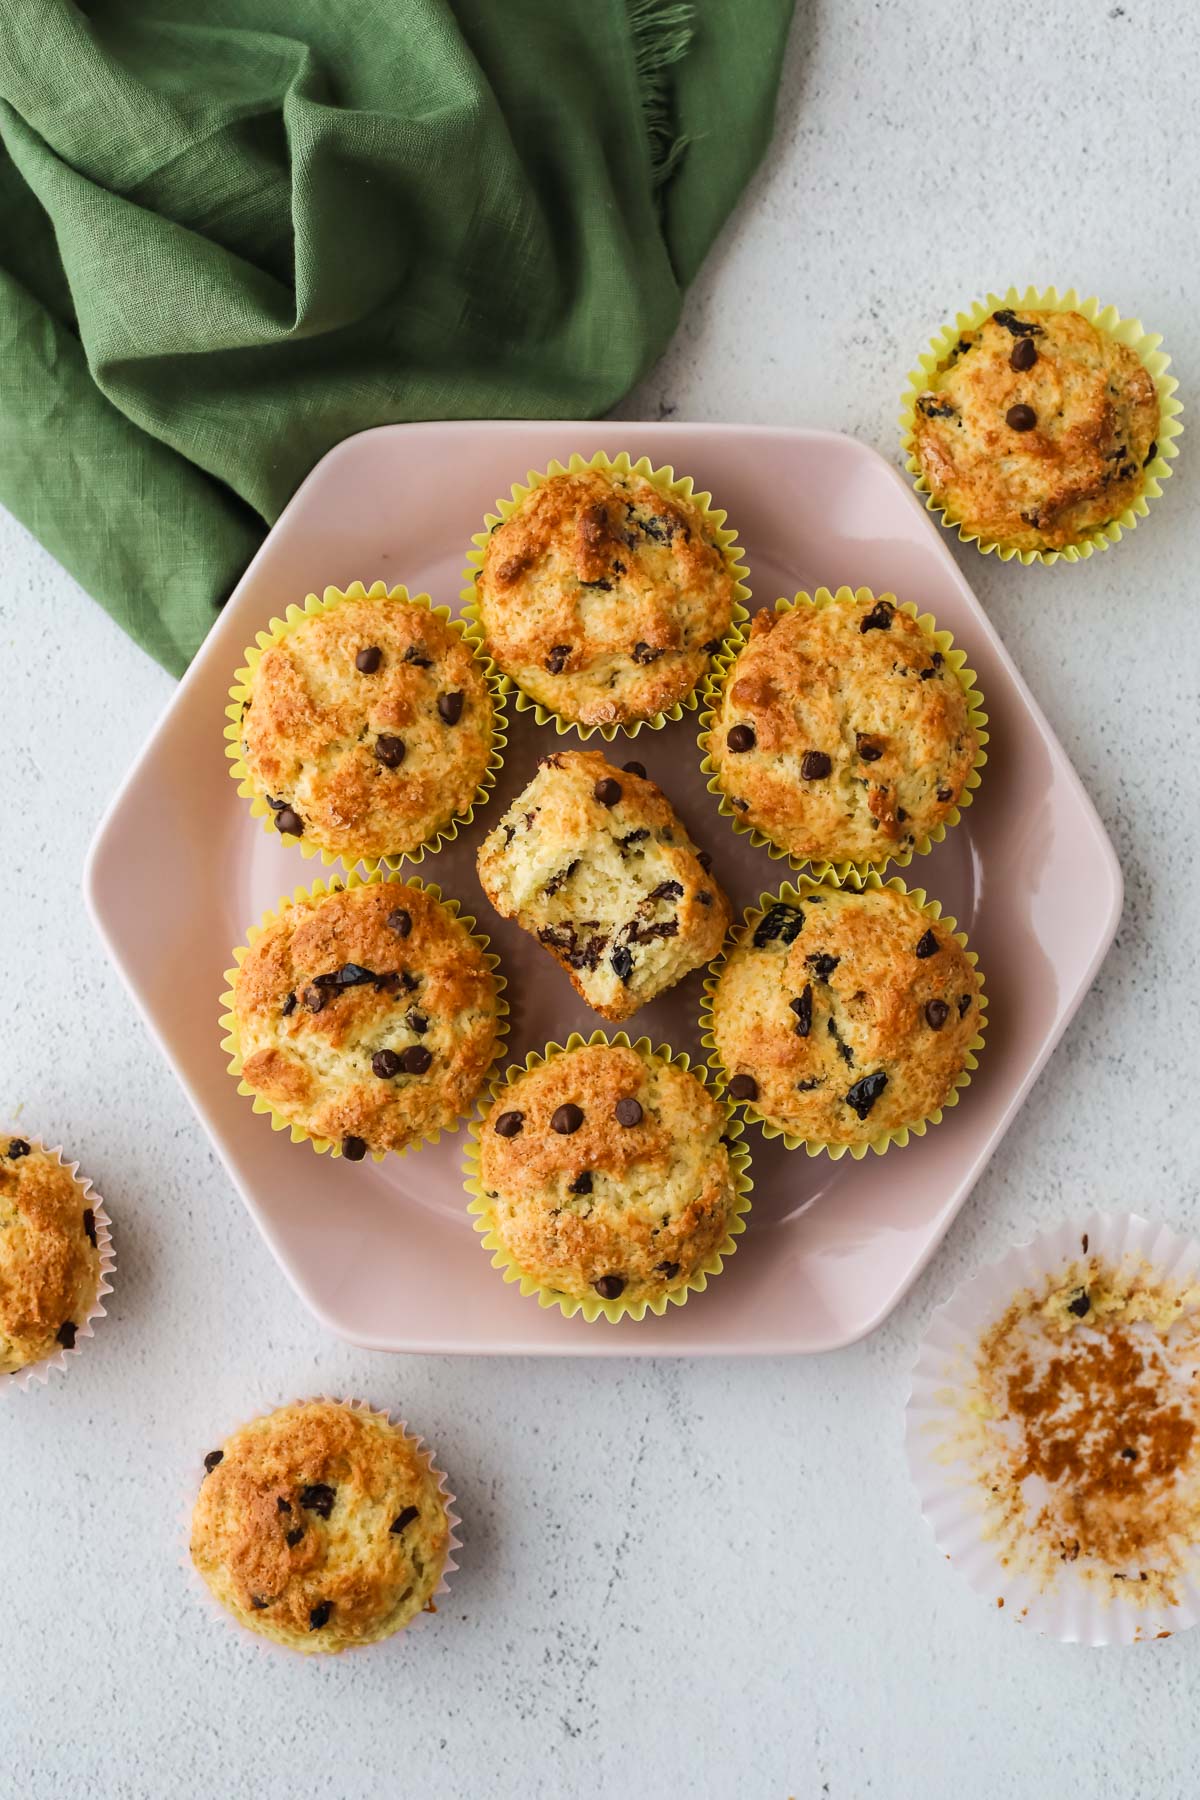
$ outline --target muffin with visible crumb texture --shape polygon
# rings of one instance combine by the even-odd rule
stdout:
[[[253,662],[244,690],[239,745],[250,790],[270,808],[276,829],[351,863],[412,854],[471,808],[489,768],[494,739],[494,707],[485,669],[459,630],[427,605],[409,599],[403,589],[388,593],[380,582],[371,592],[326,590],[325,605],[294,623]]]
[[[248,1629],[305,1654],[334,1653],[391,1636],[430,1604],[446,1563],[451,1536],[446,1502],[427,1453],[383,1415],[337,1401],[315,1400],[290,1404],[245,1425],[204,1458],[206,1471],[193,1509],[190,1547],[193,1564],[217,1601]]]
[[[302,897],[286,905],[255,934],[233,977],[229,1048],[235,1052],[234,1073],[280,1117],[312,1140],[329,1140],[346,1159],[360,1161],[368,1151],[404,1150],[469,1112],[503,1035],[499,983],[467,924],[431,892],[418,884],[386,880]]]
[[[981,539],[1018,550],[1061,550],[1082,541],[1136,503],[1146,484],[1145,468],[1156,456],[1161,412],[1155,381],[1134,351],[1075,311],[1001,309],[961,335],[940,363],[927,389],[917,396],[912,428],[913,451],[935,501],[953,522]]]
[[[888,885],[856,891],[802,880],[781,899],[750,919],[719,970],[711,1000],[711,1032],[731,1099],[748,1102],[753,1114],[793,1136],[821,1146],[862,1146],[927,1120],[947,1103],[970,1065],[970,1047],[982,1028],[981,985],[975,966],[945,920],[934,920],[902,889]]]
[[[804,596],[777,611],[759,610],[726,677],[707,743],[718,786],[742,820],[799,862],[806,860],[880,865],[915,848],[955,815],[980,754],[980,742],[964,683],[912,606],[898,608],[893,596],[843,589],[831,599],[823,589],[815,602]]]
[[[738,1208],[739,1191],[727,1112],[696,1075],[633,1047],[595,1042],[559,1054],[509,1078],[479,1127],[479,1187],[487,1205],[485,1220],[515,1268],[542,1289],[580,1299],[654,1303],[684,1289],[725,1241]]]
[[[681,493],[665,491],[637,470],[586,466],[542,478],[489,535],[476,581],[476,606],[489,656],[527,695],[565,721],[591,727],[620,726],[647,721],[691,696],[734,623],[736,588],[732,557],[717,540],[718,519]]]
[[[732,916],[729,902],[711,874],[708,854],[697,849],[662,791],[633,765],[617,770],[597,752],[558,752],[543,757],[534,777],[479,848],[478,875],[489,900],[503,916],[513,918],[561,963],[577,991],[602,1018],[619,1021],[717,955]]]
[[[0,1375],[13,1374],[75,1345],[76,1334],[96,1306],[102,1278],[95,1214],[83,1187],[69,1168],[37,1142],[14,1136],[0,1137]]]

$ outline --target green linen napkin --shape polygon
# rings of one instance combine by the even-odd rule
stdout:
[[[270,523],[320,455],[347,435],[380,423],[433,418],[596,415],[609,408],[663,350],[678,319],[682,293],[767,142],[790,0],[264,0],[95,0],[0,0],[0,498],[152,655],[176,673],[185,667]]]

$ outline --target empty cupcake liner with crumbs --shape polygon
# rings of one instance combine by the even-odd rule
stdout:
[[[968,721],[976,736],[977,752],[960,796],[944,820],[914,840],[871,859],[829,861],[795,856],[749,821],[722,783],[720,771],[711,754],[711,734],[718,730],[728,681],[750,636],[745,626],[723,648],[705,689],[698,740],[709,791],[718,797],[720,814],[729,819],[734,829],[775,860],[786,860],[795,871],[808,871],[817,881],[830,874],[840,882],[858,886],[869,871],[882,872],[890,863],[902,867],[944,840],[948,830],[960,821],[963,809],[972,804],[987,759],[988,717],[974,670],[966,666],[966,652],[954,646],[953,634],[938,627],[931,613],[919,613],[915,602],[900,603],[892,593],[875,594],[867,588],[852,589],[844,585],[833,591],[821,586],[812,594],[802,592],[775,600],[775,614],[790,614],[805,606],[819,610],[854,602],[889,607],[912,618],[935,646],[936,656],[960,685],[966,703]]]
[[[79,1162],[65,1162],[61,1145],[45,1149],[45,1154],[56,1159],[78,1186],[81,1201],[92,1216],[92,1227],[99,1256],[99,1282],[94,1302],[82,1320],[73,1321],[75,1328],[70,1345],[64,1343],[54,1353],[18,1370],[0,1374],[0,1398],[9,1390],[25,1390],[36,1384],[46,1384],[52,1370],[65,1371],[70,1359],[82,1353],[83,1341],[93,1337],[95,1321],[108,1315],[102,1299],[113,1291],[111,1278],[116,1272],[116,1259],[112,1248],[111,1221],[101,1198],[95,1191],[91,1178],[79,1175]]]
[[[1055,288],[1008,288],[1003,297],[991,292],[937,332],[915,370],[910,371],[900,417],[905,464],[929,511],[940,515],[940,522],[985,554],[996,553],[1003,562],[1017,556],[1022,564],[1082,561],[1115,543],[1149,514],[1149,502],[1161,496],[1161,484],[1172,474],[1171,462],[1178,455],[1182,405],[1175,396],[1178,383],[1167,371],[1171,359],[1160,350],[1161,335],[1146,332],[1138,319],[1122,319],[1114,306],[1101,307],[1096,297],[1081,299],[1073,287],[1061,295]],[[1080,541],[1057,549],[1022,549],[975,531],[935,497],[915,452],[914,423],[918,398],[949,362],[962,333],[975,330],[1000,309],[1055,313],[1077,312],[1098,330],[1131,350],[1154,381],[1159,403],[1159,427],[1152,460],[1145,467],[1145,484],[1136,501],[1103,525],[1085,533]]]
[[[509,497],[497,499],[495,512],[486,515],[483,530],[473,536],[462,588],[463,616],[468,622],[468,634],[480,654],[487,657],[486,634],[480,612],[477,587],[489,538],[538,487],[553,477],[592,469],[644,480],[666,498],[681,501],[698,510],[709,527],[734,585],[730,632],[738,630],[749,617],[744,602],[749,598],[748,573],[735,532],[726,526],[726,511],[712,506],[712,494],[695,491],[692,477],[678,477],[669,465],[655,469],[645,455],[635,462],[624,451],[614,459],[599,451],[587,459],[573,453],[565,464],[553,459],[544,471],[528,471],[524,483],[515,483]],[[585,740],[597,733],[608,742],[620,733],[635,738],[644,726],[655,731],[697,707],[704,682],[702,674],[688,695],[664,710],[627,722],[584,723],[567,719],[526,693],[512,677],[500,673],[505,688],[513,688],[517,712],[532,711],[538,725],[552,724],[560,736],[573,729]]]
[[[1171,1636],[1200,1618],[1200,1243],[1137,1215],[1092,1213],[1074,1218],[1018,1246],[968,1280],[933,1315],[916,1360],[906,1415],[906,1451],[921,1507],[939,1549],[993,1608],[1054,1638],[1095,1646],[1152,1641]]]
[[[523,1297],[534,1296],[542,1309],[558,1308],[567,1319],[579,1314],[590,1324],[602,1318],[612,1325],[626,1317],[641,1322],[647,1311],[662,1317],[669,1303],[681,1307],[693,1293],[702,1293],[736,1250],[736,1238],[744,1231],[753,1183],[749,1173],[750,1152],[742,1140],[743,1126],[726,1102],[726,1128],[735,1189],[734,1204],[723,1241],[701,1262],[685,1285],[649,1299],[585,1297],[572,1296],[541,1284],[515,1264],[493,1226],[490,1201],[480,1176],[481,1132],[489,1111],[514,1078],[542,1067],[554,1059],[587,1046],[610,1045],[632,1050],[639,1056],[691,1073],[707,1088],[711,1087],[708,1071],[685,1053],[675,1053],[666,1045],[655,1048],[646,1036],[631,1042],[625,1031],[610,1035],[596,1029],[588,1038],[573,1032],[564,1045],[549,1043],[543,1052],[529,1052],[523,1064],[513,1064],[492,1079],[490,1093],[471,1125],[465,1156],[465,1187],[472,1197],[468,1208],[485,1250],[493,1251],[492,1266],[501,1271],[505,1283],[517,1284]]]

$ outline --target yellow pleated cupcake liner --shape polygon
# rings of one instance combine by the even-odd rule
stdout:
[[[397,869],[407,862],[415,865],[455,840],[489,798],[503,763],[507,737],[504,682],[494,664],[478,651],[476,640],[448,606],[434,606],[428,593],[412,595],[403,584],[389,587],[380,579],[367,588],[358,580],[344,590],[328,585],[321,596],[310,592],[303,606],[289,605],[283,618],[275,617],[243,653],[244,665],[237,670],[226,711],[225,754],[230,760],[230,775],[238,784],[238,794],[250,801],[251,816],[259,818],[268,835],[278,837],[272,811],[253,783],[242,752],[241,729],[245,704],[250,700],[252,676],[265,651],[284,640],[313,616],[333,610],[351,600],[388,600],[425,608],[469,644],[476,661],[481,661],[493,708],[492,738],[488,764],[468,808],[436,829],[419,847],[383,857],[356,857],[350,852],[334,852],[302,836],[292,840],[306,859],[318,856],[325,867],[339,862],[344,868]]]
[[[252,1099],[254,1112],[268,1114],[273,1131],[290,1131],[292,1143],[308,1142],[319,1154],[329,1153],[336,1158],[342,1155],[340,1142],[316,1135],[293,1123],[242,1078],[243,1062],[238,1035],[234,988],[244,959],[262,933],[281,916],[285,909],[301,906],[313,908],[331,893],[375,884],[410,886],[431,895],[451,916],[459,921],[481,954],[493,978],[496,1007],[496,1042],[492,1061],[479,1084],[481,1090],[502,1051],[509,1026],[509,1007],[504,995],[507,980],[498,973],[500,958],[489,950],[490,939],[475,930],[475,918],[463,914],[459,902],[443,894],[438,885],[410,874],[400,879],[379,868],[364,878],[352,871],[345,880],[317,881],[309,887],[298,886],[290,896],[285,895],[247,931],[247,942],[233,951],[235,966],[223,972],[227,988],[222,994],[220,1024],[227,1034],[219,1045],[229,1056],[228,1072],[238,1080],[238,1093]],[[458,1128],[445,1126],[423,1133],[419,1140],[393,1151],[371,1149],[370,1156],[378,1164],[390,1153],[402,1156],[439,1141],[444,1131]]]
[[[1101,307],[1095,296],[1081,300],[1073,287],[1060,296],[1056,288],[1030,288],[1010,287],[1003,296],[990,293],[941,329],[908,377],[900,418],[906,470],[913,476],[916,490],[926,496],[926,510],[942,515],[939,522],[985,554],[996,553],[1002,562],[1017,557],[1024,566],[1036,562],[1049,566],[1060,559],[1076,563],[1115,543],[1149,513],[1149,501],[1161,497],[1161,483],[1172,474],[1171,462],[1178,454],[1182,406],[1175,397],[1178,381],[1166,372],[1171,359],[1159,349],[1161,334],[1147,333],[1138,319],[1122,319],[1114,306]],[[1131,349],[1156,383],[1160,412],[1156,455],[1145,471],[1146,480],[1140,497],[1113,520],[1087,534],[1081,541],[1057,550],[1020,550],[999,540],[986,538],[963,524],[953,511],[936,500],[917,460],[913,438],[916,400],[928,387],[963,332],[977,328],[997,309],[1078,312],[1099,330]]]
[[[486,637],[478,606],[476,583],[489,537],[537,487],[552,477],[594,469],[621,476],[635,475],[651,484],[665,497],[683,500],[698,508],[713,533],[734,582],[732,619],[728,636],[742,628],[749,616],[744,603],[751,595],[745,579],[749,573],[735,532],[725,526],[726,511],[711,505],[711,493],[695,491],[692,477],[677,477],[670,465],[655,469],[645,455],[634,464],[626,451],[611,459],[601,451],[586,459],[575,452],[564,465],[555,458],[544,471],[528,471],[525,482],[514,484],[510,497],[497,499],[495,512],[485,516],[485,529],[473,536],[461,593],[463,618],[468,621],[467,634],[478,652],[495,669],[486,649]],[[635,738],[643,728],[658,730],[697,708],[704,684],[703,676],[686,698],[647,718],[626,723],[587,724],[567,719],[526,694],[513,678],[498,670],[503,685],[514,692],[517,712],[532,711],[538,725],[552,725],[559,736],[575,730],[584,741],[597,734],[609,743],[620,733]]]
[[[955,674],[967,701],[969,721],[977,736],[978,751],[959,800],[947,817],[912,845],[890,850],[883,857],[861,861],[843,860],[835,862],[798,858],[741,816],[722,787],[719,770],[710,753],[710,733],[718,728],[726,683],[750,634],[746,628],[724,646],[705,689],[699,741],[709,791],[719,798],[719,812],[730,820],[734,829],[775,860],[786,860],[794,871],[807,871],[818,881],[831,874],[841,885],[860,886],[870,871],[881,872],[890,864],[905,867],[915,855],[927,854],[961,818],[963,809],[971,804],[987,760],[988,718],[974,669],[966,668],[966,652],[955,648],[952,633],[938,627],[931,613],[918,614],[915,602],[899,603],[893,593],[876,594],[864,587],[853,590],[843,584],[834,593],[822,586],[812,594],[800,592],[790,599],[782,597],[775,602],[776,613],[787,613],[805,604],[817,609],[849,602],[873,603],[880,598],[914,619],[943,655],[945,666]]]
[[[736,1252],[736,1238],[744,1231],[753,1183],[748,1171],[749,1146],[740,1141],[745,1128],[728,1101],[724,1102],[735,1188],[734,1208],[725,1238],[682,1287],[650,1300],[603,1299],[597,1295],[584,1298],[567,1295],[537,1282],[512,1260],[490,1223],[491,1202],[487,1198],[480,1175],[481,1130],[492,1105],[515,1078],[579,1048],[601,1045],[629,1048],[646,1059],[691,1072],[709,1089],[713,1085],[705,1066],[663,1044],[655,1048],[647,1036],[632,1041],[624,1031],[611,1036],[597,1029],[587,1038],[576,1032],[569,1035],[565,1046],[551,1041],[543,1052],[529,1051],[523,1064],[513,1064],[492,1079],[490,1094],[471,1123],[465,1154],[465,1187],[472,1196],[468,1208],[484,1249],[493,1251],[492,1266],[501,1271],[505,1282],[518,1284],[522,1296],[535,1296],[542,1309],[558,1308],[567,1319],[580,1313],[589,1324],[602,1317],[611,1324],[627,1317],[640,1322],[648,1310],[661,1317],[670,1303],[681,1307],[691,1294],[705,1291],[709,1278],[720,1274],[726,1259]]]
[[[781,1138],[789,1151],[804,1147],[809,1156],[826,1154],[835,1162],[847,1154],[860,1161],[870,1150],[880,1156],[893,1145],[906,1147],[911,1136],[923,1137],[930,1126],[940,1123],[947,1109],[957,1104],[978,1065],[977,1052],[982,1048],[986,1026],[987,998],[980,978],[977,1032],[967,1044],[965,1066],[956,1078],[953,1089],[940,1106],[921,1119],[883,1132],[872,1138],[850,1144],[801,1137],[768,1120],[750,1101],[739,1102],[767,1139]],[[731,1075],[722,1060],[715,1037],[714,1002],[721,975],[731,951],[739,946],[766,912],[776,904],[803,906],[805,894],[787,882],[774,894],[762,893],[757,905],[746,910],[742,925],[733,935],[726,950],[715,960],[704,983],[701,1019],[702,1044],[710,1051],[708,1061],[723,1091],[727,1089]],[[940,922],[947,927],[978,975],[978,959],[952,916],[943,914],[940,903],[928,897],[924,889],[908,887],[897,875],[885,881],[873,870],[854,886],[854,891],[887,887],[907,896],[931,922]],[[842,886],[833,875],[822,878],[808,877],[813,886],[837,889]]]

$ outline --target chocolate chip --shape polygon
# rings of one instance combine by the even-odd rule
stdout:
[[[374,1053],[371,1062],[373,1073],[382,1080],[390,1079],[400,1072],[401,1062],[399,1055],[391,1049],[385,1048]]]
[[[560,1135],[573,1135],[584,1123],[584,1114],[578,1106],[572,1103],[566,1103],[556,1109],[550,1122],[551,1130]]]
[[[1076,1317],[1085,1317],[1091,1308],[1090,1297],[1086,1289],[1081,1289],[1068,1304],[1068,1310]]]
[[[806,962],[819,980],[827,981],[839,964],[840,958],[827,953],[817,953],[807,957]]]
[[[632,972],[633,966],[633,959],[631,951],[625,946],[617,946],[612,952],[610,958],[610,965],[613,971],[622,983],[627,982]]]
[[[636,1098],[624,1097],[617,1101],[614,1110],[614,1115],[618,1123],[625,1128],[633,1128],[641,1123],[644,1115],[642,1106]]]
[[[269,1603],[267,1599],[257,1596],[251,1596],[251,1607],[255,1610],[264,1610],[268,1607]]]
[[[1157,456],[1158,450],[1158,446],[1156,441],[1152,441],[1149,447],[1142,466],[1145,467]]]
[[[410,1008],[405,1016],[408,1027],[418,1035],[423,1035],[428,1029],[428,1018],[415,1008]]]
[[[389,928],[402,938],[406,938],[410,935],[412,928],[412,920],[411,915],[406,909],[398,908],[388,914],[386,923]]]
[[[930,1028],[935,1031],[940,1031],[944,1025],[949,1015],[950,1009],[946,1002],[940,999],[932,999],[926,1005],[924,1011],[925,1018]]]
[[[888,1075],[881,1070],[862,1077],[852,1086],[845,1096],[845,1101],[857,1114],[860,1120],[865,1120],[888,1083]]]
[[[936,799],[941,803],[945,804],[953,801],[953,790],[947,786],[939,786],[936,791]]]
[[[392,735],[380,735],[375,742],[374,751],[377,760],[386,768],[397,768],[403,763],[406,753],[406,746],[403,739]]]
[[[288,1547],[294,1547],[300,1543],[305,1534],[305,1526],[299,1525],[286,1532],[285,1541]]]
[[[736,1100],[753,1100],[757,1098],[759,1091],[757,1082],[754,1077],[748,1074],[740,1073],[733,1076],[729,1081],[728,1090],[731,1096]]]
[[[956,408],[948,401],[939,402],[935,395],[927,394],[919,398],[917,404],[918,409],[926,418],[955,417]]]
[[[409,1505],[400,1512],[393,1521],[389,1529],[389,1535],[401,1535],[411,1523],[419,1517],[419,1508],[414,1505]]]
[[[727,734],[727,745],[730,751],[741,754],[748,751],[756,745],[756,734],[753,727],[747,724],[739,724],[731,728]]]
[[[93,1248],[97,1248],[97,1239],[94,1209],[88,1208],[83,1211],[83,1230]]]
[[[545,665],[547,671],[553,674],[561,673],[571,653],[571,645],[557,645],[552,647],[546,660]]]
[[[637,641],[631,654],[635,663],[644,666],[649,664],[658,659],[665,654],[665,649],[653,647],[644,641]]]
[[[790,1008],[795,1014],[797,1018],[795,1034],[806,1039],[811,1032],[813,991],[811,984],[806,984],[801,995],[790,1002]]]
[[[275,813],[274,823],[277,830],[281,835],[302,835],[304,828],[303,822],[298,814],[289,806],[285,806]]]
[[[291,1503],[285,1498],[279,1496],[276,1501],[277,1511],[284,1514],[290,1514],[292,1510]]]
[[[754,947],[763,948],[766,943],[778,938],[786,945],[792,944],[803,928],[804,916],[801,909],[784,903],[777,903],[768,910],[755,929],[752,940]]]
[[[675,1261],[665,1261],[655,1266],[655,1273],[660,1275],[667,1280],[673,1280],[679,1274],[680,1264]]]
[[[824,1084],[825,1077],[821,1076],[814,1076],[803,1079],[796,1083],[796,1092],[809,1092]]]
[[[972,998],[971,994],[964,994],[959,999],[958,1004],[959,1018],[963,1018],[970,1007]]]
[[[512,1110],[502,1113],[496,1120],[494,1126],[495,1132],[504,1138],[512,1138],[520,1134],[524,1123],[524,1115],[521,1111]]]
[[[1136,1449],[1131,1447],[1122,1448],[1121,1454],[1122,1458],[1129,1460],[1136,1460],[1138,1453]]]
[[[859,756],[864,762],[873,762],[879,760],[883,754],[883,749],[877,740],[864,733],[856,733],[856,749]]]
[[[711,892],[707,890],[699,890],[696,895],[697,903],[706,907],[710,907],[713,902],[713,897]]]
[[[423,654],[423,646],[410,645],[404,654],[403,661],[421,668],[428,668],[432,666],[432,660]]]
[[[650,835],[648,828],[638,828],[617,839],[618,845],[623,849],[635,843],[648,839]]]
[[[590,1171],[585,1170],[579,1173],[569,1186],[569,1192],[574,1195],[590,1195],[593,1190],[593,1177]]]
[[[806,780],[819,780],[829,776],[832,767],[830,755],[820,751],[809,750],[803,753],[801,761],[801,777]]]
[[[305,1487],[300,1492],[298,1497],[301,1507],[316,1514],[326,1520],[330,1517],[335,1498],[335,1489],[324,1483],[316,1483]]]
[[[623,791],[620,783],[610,777],[605,777],[596,782],[593,789],[593,797],[602,805],[607,808],[611,808],[621,799]]]
[[[854,1060],[854,1053],[852,1048],[841,1036],[835,1019],[831,1017],[827,1020],[827,1034],[834,1039],[839,1053],[847,1066],[853,1066]]]
[[[936,668],[931,665],[920,671],[920,680],[923,682],[932,679],[936,676],[937,672]]]
[[[325,1599],[309,1612],[309,1625],[310,1631],[315,1631],[324,1627],[333,1613],[333,1603]]]
[[[356,1162],[363,1160],[367,1152],[367,1144],[361,1137],[351,1134],[343,1138],[341,1147],[343,1156],[347,1161]]]
[[[909,816],[903,808],[897,808],[895,816],[898,822],[905,822]]]
[[[918,959],[926,959],[939,952],[940,946],[932,928],[921,937],[915,948],[915,954]]]
[[[224,1455],[223,1450],[219,1449],[206,1454],[204,1458],[204,1466],[206,1473],[210,1473],[223,1461]]]
[[[682,884],[674,880],[668,880],[661,883],[648,895],[651,900],[680,898],[683,893]]]
[[[631,773],[643,779],[647,779],[647,773],[645,768],[641,761],[631,760],[626,762],[623,766],[624,771]]]
[[[600,1277],[592,1284],[597,1292],[603,1299],[612,1300],[618,1299],[625,1289],[626,1283],[624,1277],[609,1274]]]
[[[722,648],[722,640],[719,638],[714,638],[707,641],[701,645],[702,651],[708,655],[714,655]]]
[[[1014,344],[1010,357],[1010,366],[1014,371],[1025,372],[1031,369],[1038,360],[1037,349],[1031,337],[1022,337]]]
[[[20,1138],[12,1138],[9,1143],[7,1155],[11,1160],[18,1160],[31,1154],[31,1146],[29,1142]]]
[[[1023,433],[1033,429],[1037,422],[1037,417],[1033,408],[1023,404],[1017,404],[1008,409],[1005,416],[1007,424],[1012,430]]]
[[[740,811],[745,812],[749,811],[749,802],[742,798],[735,797],[731,797],[731,804]]]
[[[290,1016],[295,1009],[297,1002],[297,994],[293,991],[288,993],[283,1002],[281,1008],[281,1016],[286,1017]]]
[[[707,850],[701,849],[696,852],[696,859],[700,867],[706,872],[710,871],[712,864],[712,856]]]
[[[418,1075],[425,1073],[433,1060],[431,1051],[423,1045],[415,1045],[407,1048],[402,1052],[399,1060],[402,1071],[407,1074]]]
[[[365,674],[371,674],[377,671],[382,661],[382,650],[377,646],[366,646],[358,652],[355,659],[355,666],[358,671]]]
[[[443,722],[450,726],[456,725],[461,718],[464,702],[464,694],[461,690],[439,694],[437,702],[437,710]]]
[[[859,629],[861,634],[865,634],[872,629],[889,630],[895,610],[892,604],[884,600],[878,600],[873,608],[862,620]]]
[[[1037,323],[1021,320],[1009,309],[997,310],[992,316],[995,322],[1016,338],[1043,335],[1043,328]]]

